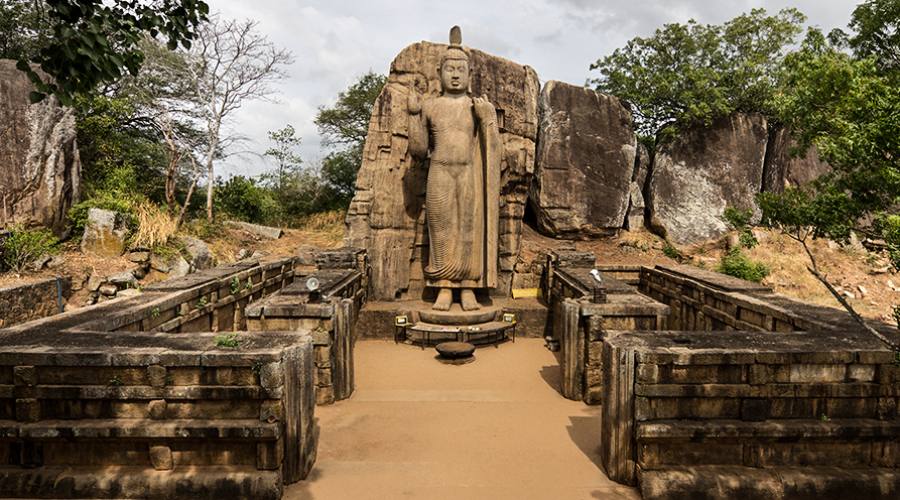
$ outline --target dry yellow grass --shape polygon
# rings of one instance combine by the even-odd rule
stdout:
[[[138,224],[138,228],[133,236],[132,241],[133,246],[151,248],[161,245],[165,245],[169,240],[178,230],[177,218],[173,216],[157,205],[145,201],[135,207],[135,211]]]

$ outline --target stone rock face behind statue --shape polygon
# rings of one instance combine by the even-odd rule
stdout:
[[[797,157],[792,156],[791,152],[797,145],[789,131],[783,128],[779,128],[771,134],[767,152],[766,167],[763,182],[763,191],[780,193],[787,187],[797,187],[807,184],[822,175],[831,171],[831,166],[820,159],[816,147],[812,146],[803,156]]]
[[[636,144],[631,114],[618,98],[596,92],[590,89],[550,80],[545,84],[540,97],[540,125],[535,177],[531,192],[531,201],[537,217],[538,229],[545,234],[558,237],[608,235],[616,232],[623,227],[629,206],[632,179],[635,172],[635,150]]]
[[[348,236],[347,242],[350,246],[367,248],[372,268],[372,292],[376,300],[407,298],[420,299],[424,288],[423,263],[427,262],[427,235],[423,210],[427,170],[415,163],[408,151],[408,125],[407,96],[413,87],[423,96],[437,96],[440,92],[438,68],[447,45],[420,41],[405,48],[393,61],[387,84],[375,103],[369,127],[362,164],[357,179],[356,192],[347,215]],[[539,82],[534,69],[470,48],[471,86],[473,96],[485,95],[497,108],[503,151],[501,165],[498,286],[494,294],[509,295],[513,268],[517,259],[528,186],[534,170],[534,154],[537,135]]]
[[[66,213],[79,196],[80,162],[77,148],[74,113],[72,109],[61,107],[54,98],[30,105],[29,94],[33,89],[26,75],[15,68],[15,60],[0,60],[0,225],[16,222],[45,225],[52,228],[58,233],[64,229]]]
[[[725,208],[731,206],[742,209],[750,209],[758,213],[755,196],[761,190],[766,147],[768,136],[766,119],[760,115],[737,115],[716,121],[711,127],[686,131],[673,141],[658,148],[653,163],[647,202],[650,209],[650,222],[653,229],[677,244],[691,243],[720,236],[728,230],[722,218]]]

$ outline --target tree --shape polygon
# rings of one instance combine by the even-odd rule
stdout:
[[[271,147],[263,154],[272,158],[277,164],[276,189],[281,192],[284,189],[285,173],[290,173],[298,171],[302,164],[302,160],[297,150],[301,142],[301,138],[295,136],[295,130],[293,126],[289,124],[283,128],[278,130],[268,132],[269,139],[272,143]]]
[[[882,69],[889,71],[900,70],[900,0],[869,0],[857,6],[854,10],[849,27],[857,33],[850,40],[850,44],[858,57],[874,57]]]
[[[73,104],[76,96],[92,94],[102,84],[118,81],[126,72],[136,76],[144,59],[138,44],[144,35],[165,37],[170,50],[179,46],[190,47],[196,29],[208,13],[208,4],[199,0],[155,0],[142,2],[137,0],[48,0],[44,2],[36,1],[30,15],[39,15],[40,40],[37,47],[22,47],[17,67],[28,74],[36,89],[31,95],[32,101],[39,101],[53,93],[63,104]],[[46,81],[36,68],[41,70],[51,78]],[[15,5],[25,2],[8,2]]]
[[[325,145],[333,149],[323,162],[322,173],[324,179],[334,192],[336,205],[346,207],[352,197],[356,175],[362,161],[362,154],[374,103],[387,81],[387,77],[370,71],[362,76],[344,91],[339,92],[336,102],[332,107],[320,107],[315,122],[324,140]]]
[[[590,65],[590,70],[599,70],[600,76],[588,81],[598,90],[618,96],[631,104],[638,133],[651,138],[663,133],[672,133],[679,127],[710,124],[714,119],[737,111],[752,112],[767,112],[775,86],[774,75],[787,49],[795,43],[806,17],[795,9],[785,9],[771,17],[763,9],[756,9],[720,25],[702,25],[691,19],[687,24],[666,24],[648,38],[635,37],[622,48]]]
[[[803,245],[810,261],[809,270],[863,327],[896,349],[895,345],[868,325],[836,290],[819,267],[807,244],[808,239],[822,237],[844,241],[854,232],[884,239],[891,250],[894,267],[900,268],[900,217],[895,209],[900,205],[900,90],[886,70],[885,60],[874,57],[857,58],[845,52],[842,46],[831,44],[821,32],[812,28],[808,33],[801,49],[785,58],[781,89],[775,101],[779,119],[793,131],[799,143],[798,154],[814,144],[822,157],[834,170],[805,188],[786,189],[783,194],[763,193],[759,198],[764,224],[779,228]],[[885,53],[889,54],[898,47],[884,46]]]
[[[283,67],[293,62],[293,57],[289,51],[277,47],[263,35],[257,32],[257,22],[249,21],[225,20],[218,16],[210,16],[209,22],[201,26],[189,56],[189,70],[195,94],[203,98],[202,120],[205,131],[204,157],[207,179],[207,219],[213,221],[214,165],[215,160],[225,154],[238,137],[225,134],[223,127],[236,111],[248,100],[270,98],[274,93],[272,83],[285,77]]]
[[[49,34],[49,27],[47,21],[46,5],[43,1],[25,0],[0,0],[0,58],[17,60],[22,59],[30,59],[37,56],[39,49],[45,44]]]

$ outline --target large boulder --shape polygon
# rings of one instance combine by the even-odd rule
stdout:
[[[631,185],[635,171],[635,159],[636,143],[631,114],[618,98],[596,92],[587,88],[549,80],[540,94],[540,122],[534,179],[532,183],[531,198],[539,231],[555,237],[591,236],[613,234],[623,227],[632,191]]]
[[[779,193],[784,191],[785,187],[798,187],[809,183],[822,175],[831,171],[831,166],[819,158],[818,151],[814,145],[800,155],[795,155],[795,150],[798,146],[788,130],[780,127],[771,134],[767,150],[765,171],[763,181],[763,191]]]
[[[372,268],[372,297],[378,300],[420,298],[424,288],[423,263],[427,258],[427,237],[423,212],[426,169],[416,163],[408,151],[408,96],[412,89],[421,96],[437,96],[440,91],[438,67],[446,45],[422,41],[405,47],[392,62],[388,82],[374,105],[355,193],[347,214],[348,246],[366,248]],[[470,48],[471,86],[472,96],[486,95],[497,108],[502,142],[499,253],[500,257],[497,294],[509,295],[513,271],[517,258],[529,183],[534,170],[534,152],[537,135],[539,82],[536,73],[529,67]]]
[[[117,257],[123,254],[126,247],[126,239],[128,235],[128,228],[126,222],[118,212],[96,208],[89,208],[81,243],[81,249],[83,253],[104,257]]]
[[[768,133],[766,118],[757,114],[737,114],[717,120],[709,127],[697,128],[685,131],[675,139],[660,146],[655,154],[648,191],[651,228],[667,239],[679,244],[689,244],[721,236],[729,229],[723,219],[724,210],[728,207],[751,210],[758,215],[755,197],[761,189]]]
[[[631,231],[642,229],[645,225],[645,216],[646,206],[644,192],[651,162],[650,153],[647,147],[641,143],[637,143],[635,165],[629,190],[629,197],[628,210],[624,227]]]
[[[0,206],[0,225],[15,223],[48,226],[60,235],[64,231],[67,211],[78,198],[80,189],[80,161],[77,147],[74,112],[71,108],[61,107],[56,99],[51,97],[35,104],[30,103],[29,94],[34,88],[24,73],[15,68],[16,61],[0,59]]]

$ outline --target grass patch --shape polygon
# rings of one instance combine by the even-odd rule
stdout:
[[[45,228],[28,229],[22,224],[11,227],[9,236],[3,240],[0,252],[3,264],[16,273],[21,273],[32,263],[37,259],[46,255],[52,255],[59,252],[59,241],[49,229]]]
[[[222,348],[228,348],[233,349],[239,347],[241,341],[238,337],[238,333],[229,333],[227,334],[219,335],[215,337],[215,346]]]
[[[158,205],[145,201],[135,205],[134,212],[137,223],[137,228],[132,237],[131,242],[133,246],[148,248],[155,248],[167,245],[178,230],[178,220]]]
[[[762,263],[754,261],[745,255],[741,250],[736,248],[729,251],[723,255],[717,270],[723,274],[758,283],[770,274],[770,268]]]

